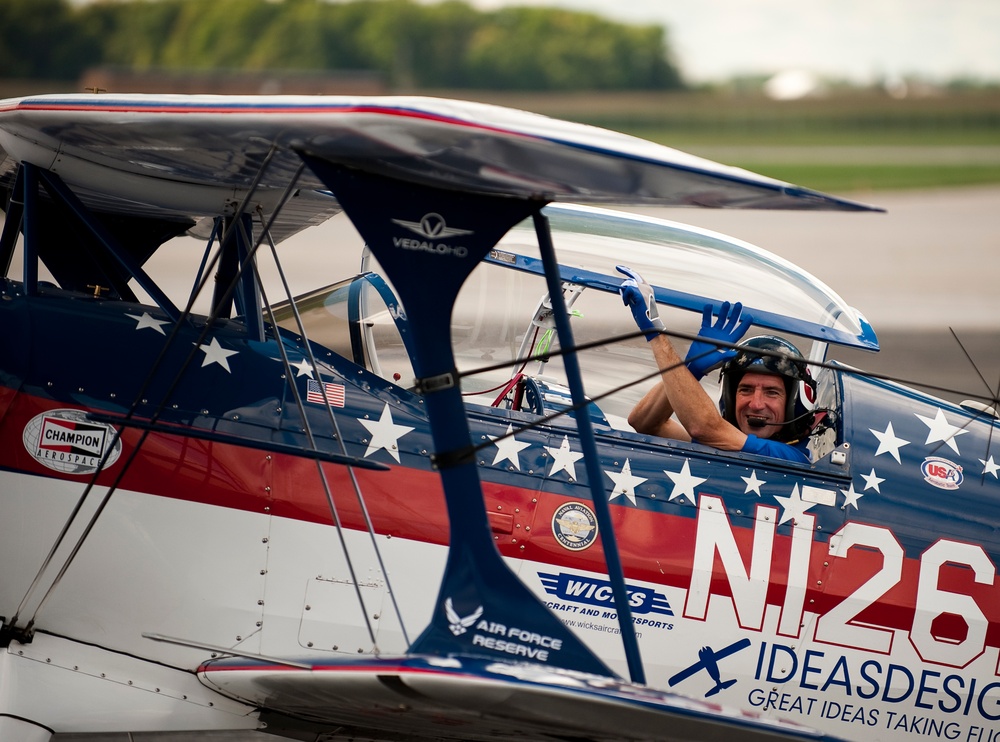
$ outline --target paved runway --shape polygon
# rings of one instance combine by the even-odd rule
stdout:
[[[688,209],[642,209],[649,213],[710,228],[744,239],[790,260],[828,284],[848,302],[862,311],[877,329],[958,327],[1000,330],[1000,290],[1000,186],[926,191],[854,194],[849,197],[886,209],[886,213],[814,212],[776,212]]]

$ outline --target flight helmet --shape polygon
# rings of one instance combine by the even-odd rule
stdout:
[[[777,336],[759,336],[743,341],[737,348],[737,354],[724,363],[721,370],[722,382],[722,394],[720,400],[720,411],[725,419],[735,425],[736,391],[745,373],[752,372],[776,375],[783,377],[786,391],[785,425],[771,438],[780,441],[796,441],[808,434],[814,423],[813,412],[816,394],[816,386],[803,356],[793,344]]]

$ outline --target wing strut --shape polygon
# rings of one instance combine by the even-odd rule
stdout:
[[[613,525],[606,492],[603,487],[603,477],[590,415],[584,413],[575,415],[596,517],[602,538],[602,542],[627,661],[632,681],[645,684],[645,677],[637,640],[634,630],[621,558],[613,531]],[[539,212],[534,212],[533,217],[541,255],[545,268],[545,276],[560,345],[564,349],[575,347],[561,283],[559,267],[555,255],[548,220]],[[562,357],[573,404],[578,409],[585,411],[588,404],[584,388],[577,353],[567,352]]]
[[[434,442],[433,465],[440,471],[450,523],[449,552],[445,572],[430,624],[408,649],[409,653],[442,655],[457,654],[512,659],[511,655],[540,663],[611,677],[615,674],[574,634],[507,567],[495,545],[488,522],[451,343],[450,328],[453,303],[469,274],[512,226],[540,211],[545,201],[453,191],[409,183],[354,170],[303,154],[308,165],[331,189],[391,281],[407,311],[415,352],[412,360],[419,390],[425,402]],[[596,498],[605,498],[600,473],[587,472]],[[614,538],[609,517],[602,533],[605,545]],[[618,562],[621,597],[628,604]],[[629,632],[633,632],[628,612],[621,614]],[[630,665],[641,665],[636,650],[630,658]]]
[[[24,251],[22,273],[25,295],[34,297],[38,292],[38,275],[39,235],[40,229],[38,222],[37,213],[39,209],[38,200],[38,172],[36,167],[24,162],[19,169],[22,173],[21,183],[23,184],[22,219],[22,226],[24,237]]]
[[[26,204],[30,198],[35,196],[29,184],[36,177],[51,194],[57,195],[64,205],[68,207],[81,224],[104,246],[110,256],[116,260],[124,271],[126,276],[131,276],[175,323],[179,320],[180,312],[174,304],[128,253],[120,247],[118,242],[109,231],[102,226],[98,220],[92,218],[88,209],[55,173],[23,162],[22,166],[31,177],[26,179]],[[25,223],[26,228],[34,220],[26,216]]]
[[[0,235],[0,275],[7,276],[11,266],[22,221],[24,210],[24,170],[19,167],[16,172],[15,178],[8,202],[5,206],[6,215],[2,235]]]
[[[371,613],[366,606],[360,587],[361,583],[356,574],[354,565],[344,534],[344,529],[328,478],[317,460],[317,471],[338,536],[344,557],[372,645],[377,653],[378,649],[375,632],[368,617]],[[363,516],[381,572],[385,578],[391,602],[405,640],[409,643],[408,634],[390,577],[375,537],[375,530],[354,469],[348,464],[347,471],[356,498]],[[262,239],[267,238],[276,269],[294,317],[298,331],[303,338],[308,360],[316,376],[320,378],[320,367],[280,262],[275,244],[271,239],[269,228],[262,232]],[[262,283],[257,275],[257,281],[270,324],[275,330],[282,362],[288,375],[292,377],[292,369],[280,335],[279,327]],[[348,458],[340,425],[327,398],[326,386],[320,386],[320,392],[324,400],[324,406],[336,439],[340,442],[343,458]],[[311,447],[316,448],[316,440],[297,387],[292,384],[291,389]],[[256,264],[252,266],[256,275]]]
[[[217,279],[213,296],[211,314],[215,317],[229,317],[235,303],[237,314],[242,316],[250,337],[254,340],[262,342],[264,338],[263,318],[260,311],[261,301],[260,283],[253,267],[255,260],[256,247],[252,235],[252,219],[249,213],[242,213],[237,216],[224,217],[224,237],[220,241],[220,255]]]

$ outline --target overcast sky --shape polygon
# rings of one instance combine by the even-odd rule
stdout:
[[[559,6],[589,11],[627,22],[652,22],[666,26],[677,61],[689,83],[723,79],[739,74],[771,73],[791,69],[803,69],[815,73],[862,82],[915,74],[937,82],[965,76],[1000,81],[1000,0],[468,0],[474,6],[485,9],[508,5]]]

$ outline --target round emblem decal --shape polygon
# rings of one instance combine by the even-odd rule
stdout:
[[[121,442],[115,440],[115,429],[110,425],[89,421],[84,411],[71,409],[56,409],[36,416],[27,423],[22,434],[22,441],[29,454],[36,460],[48,468],[67,474],[81,475],[95,472],[108,448],[115,443],[106,463],[107,467],[116,462],[121,452]]]
[[[580,551],[589,547],[596,539],[598,532],[596,517],[591,509],[585,505],[572,501],[561,506],[555,511],[552,521],[552,530],[554,536],[561,546],[572,551]]]
[[[961,466],[945,458],[933,456],[925,459],[921,466],[921,471],[926,482],[941,489],[950,490],[958,489],[964,479],[963,471]]]

